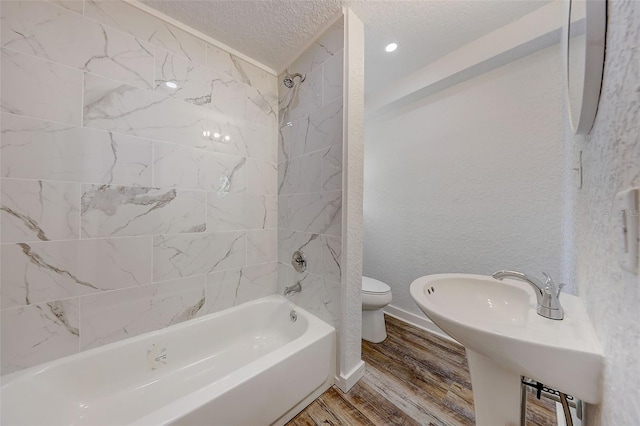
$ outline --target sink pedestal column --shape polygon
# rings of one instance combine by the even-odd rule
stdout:
[[[491,359],[481,354],[465,348],[470,369],[476,421],[476,426],[520,426],[521,382],[521,375],[507,370]]]

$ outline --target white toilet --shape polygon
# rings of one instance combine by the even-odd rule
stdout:
[[[384,319],[383,308],[389,304],[392,300],[391,288],[386,284],[378,280],[368,277],[363,276],[362,279],[362,339],[375,343],[379,343],[385,340],[387,336],[385,323]]]

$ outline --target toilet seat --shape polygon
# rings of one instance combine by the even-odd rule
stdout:
[[[362,293],[369,294],[380,294],[378,295],[386,294],[391,292],[391,288],[386,284],[378,280],[368,277],[362,276]]]

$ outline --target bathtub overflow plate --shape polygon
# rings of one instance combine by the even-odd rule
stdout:
[[[290,318],[292,322],[296,322],[297,318],[297,312],[296,314],[295,310],[291,310],[290,313]]]

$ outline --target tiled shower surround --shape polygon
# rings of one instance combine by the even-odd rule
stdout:
[[[344,26],[341,18],[312,44],[286,71],[291,74],[298,73],[307,75],[305,81],[300,83],[299,78],[295,77],[296,86],[290,90],[282,84],[284,74],[279,77],[279,109],[280,131],[278,155],[278,260],[280,264],[279,283],[280,288],[300,282],[303,291],[292,296],[293,301],[340,330],[341,276],[342,197],[343,107],[343,64]],[[306,256],[308,265],[306,273],[297,273],[291,266],[291,257],[296,250],[301,250]]]
[[[273,293],[277,287],[277,131],[277,78],[245,61],[128,4],[118,1],[2,1],[1,152],[1,264],[2,374],[160,328]],[[329,202],[340,201],[333,175],[321,175],[329,179],[320,185],[315,179],[304,192],[318,191]],[[331,251],[340,228],[318,227],[324,247]],[[318,156],[318,167],[331,165],[333,153],[327,148],[300,159]],[[323,71],[308,74],[309,82],[322,85]],[[306,202],[291,195],[290,209]],[[303,189],[287,186],[289,194]]]

